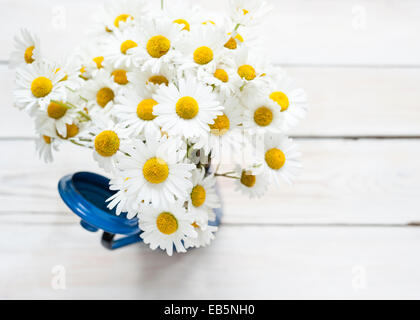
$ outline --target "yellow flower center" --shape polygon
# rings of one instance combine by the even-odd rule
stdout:
[[[200,228],[198,224],[195,222],[191,224],[193,227],[197,229]]]
[[[127,40],[122,43],[120,48],[121,52],[121,53],[126,54],[128,50],[133,48],[138,47],[138,44],[135,42],[131,40]]]
[[[33,81],[31,85],[31,91],[33,95],[37,98],[41,98],[46,96],[52,91],[53,87],[53,85],[51,80],[45,77],[39,77],[34,80]]]
[[[96,64],[97,68],[99,69],[103,68],[103,65],[102,64],[104,60],[104,57],[100,56],[98,57],[93,58],[93,60]]]
[[[28,64],[32,64],[35,60],[33,58],[33,50],[36,48],[33,46],[28,47],[25,51],[24,56],[24,58],[26,63]]]
[[[120,21],[121,22],[125,22],[129,19],[134,20],[134,18],[129,14],[122,14],[120,15],[115,19],[114,24],[115,27],[119,28]]]
[[[79,129],[77,125],[73,124],[66,124],[67,133],[66,137],[61,136],[58,132],[59,131],[56,131],[57,135],[62,139],[67,139],[75,137],[79,132]]]
[[[145,99],[138,104],[137,110],[137,114],[139,118],[146,121],[150,121],[155,119],[156,117],[153,113],[153,107],[158,104],[154,99]]]
[[[241,183],[247,187],[250,188],[254,187],[254,186],[256,182],[256,176],[251,174],[248,174],[244,169],[242,172],[241,179]]]
[[[189,120],[195,118],[199,111],[199,106],[197,102],[194,98],[187,96],[186,97],[180,98],[177,103],[176,106],[176,112],[179,117],[183,119]]]
[[[115,96],[113,91],[109,88],[107,87],[103,87],[105,88],[100,89],[97,93],[96,99],[99,106],[103,108],[111,101],[113,100]]]
[[[149,182],[153,184],[159,184],[163,182],[168,178],[169,174],[169,168],[166,162],[162,159],[154,157],[150,159],[144,164],[143,169],[143,175],[145,179]]]
[[[88,80],[88,77],[85,75],[86,71],[86,67],[84,66],[83,65],[79,71],[80,73],[79,77],[85,80]]]
[[[96,136],[94,144],[95,145],[95,149],[99,155],[103,156],[104,157],[110,157],[117,153],[119,149],[120,145],[120,140],[117,134],[113,131],[108,130],[102,132]]]
[[[238,68],[238,75],[242,78],[247,80],[250,81],[256,78],[256,72],[254,68],[250,65],[243,65]]]
[[[288,98],[286,94],[282,92],[274,92],[270,94],[270,98],[278,104],[281,108],[281,112],[286,111],[289,107],[290,103]]]
[[[244,41],[244,39],[238,32],[235,37],[235,39],[236,39],[243,43]]]
[[[43,135],[43,139],[46,144],[51,144],[52,140],[51,137]]]
[[[246,15],[250,12],[248,10],[244,9],[242,9],[244,15]]]
[[[235,39],[231,37],[230,38],[225,44],[224,47],[228,49],[233,50],[237,49],[237,43]]]
[[[191,197],[192,203],[195,207],[201,207],[204,203],[206,199],[206,191],[204,187],[200,185],[198,185],[194,187],[191,193]]]
[[[49,117],[57,120],[61,118],[66,114],[67,110],[67,109],[63,104],[59,104],[54,102],[52,102],[48,105],[47,112],[47,113]]]
[[[156,85],[160,85],[165,84],[167,87],[169,84],[169,82],[167,78],[163,76],[159,75],[153,75],[155,76],[151,76],[148,80],[148,82],[150,82]]]
[[[215,22],[211,20],[206,20],[208,21],[205,21],[201,24],[205,25],[209,24],[216,25],[216,23]]]
[[[203,46],[198,48],[197,48],[194,53],[194,61],[198,64],[203,65],[207,64],[212,61],[214,56],[213,52],[209,47]]]
[[[254,121],[260,126],[264,127],[270,125],[273,119],[273,115],[272,111],[268,108],[264,106],[257,109],[254,114]]]
[[[75,124],[66,124],[67,134],[67,135],[65,139],[67,139],[75,137],[79,132],[79,127]]]
[[[286,162],[286,158],[284,153],[280,150],[276,148],[275,148],[268,150],[265,155],[265,160],[267,164],[270,168],[274,170],[278,170],[282,168]]]
[[[229,77],[227,72],[225,70],[221,69],[217,69],[214,74],[214,77],[225,83],[227,83],[229,81]]]
[[[162,233],[166,235],[170,235],[174,233],[178,230],[178,222],[175,216],[172,214],[168,212],[162,212],[157,218],[156,223],[158,230]]]
[[[210,125],[211,133],[215,135],[220,136],[224,135],[229,130],[230,126],[230,121],[228,117],[224,114],[223,114],[214,119],[214,124]]]
[[[119,69],[112,71],[112,75],[114,78],[114,82],[121,85],[126,85],[128,82],[127,75],[127,71],[125,70]]]
[[[190,31],[190,25],[186,20],[182,19],[177,19],[173,21],[173,23],[180,24],[180,25],[184,25],[184,28],[182,30]]]
[[[147,51],[151,57],[156,58],[160,58],[165,55],[167,54],[170,49],[171,45],[171,42],[165,37],[161,35],[157,35],[149,39],[148,43],[147,44]]]

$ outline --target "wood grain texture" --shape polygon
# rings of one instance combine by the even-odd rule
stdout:
[[[239,193],[235,192],[235,185],[229,180],[220,180],[220,189],[225,207],[224,212],[224,222],[231,224],[275,224],[279,223],[294,224],[329,224],[333,223],[378,224],[402,224],[420,221],[420,213],[418,209],[420,202],[418,195],[420,191],[420,168],[418,161],[420,154],[420,140],[362,140],[358,141],[328,140],[299,140],[298,143],[304,154],[303,162],[305,170],[294,186],[285,185],[280,188],[271,187],[267,195],[260,199],[251,200]],[[35,157],[33,141],[0,141],[1,150],[7,150],[7,156],[0,158],[0,214],[14,221],[16,212],[22,213],[62,215],[69,211],[59,198],[56,187],[59,179],[66,174],[89,170],[101,173],[92,158],[91,152],[71,145],[64,145],[53,164],[44,164]]]
[[[29,299],[101,299],[277,299],[312,298],[347,299],[402,298],[420,299],[420,262],[416,253],[420,244],[420,228],[334,228],[312,227],[285,228],[281,227],[235,227],[223,226],[218,233],[218,237],[211,247],[192,251],[188,254],[169,257],[160,252],[153,252],[141,243],[112,253],[104,249],[99,245],[99,234],[90,234],[76,225],[56,225],[56,217],[42,223],[36,223],[36,216],[24,217],[26,223],[11,227],[0,217],[0,260],[0,299],[24,298]],[[66,274],[66,290],[52,290],[53,266],[64,266]],[[362,283],[357,281],[362,276]]]
[[[310,111],[307,117],[290,133],[295,136],[416,136],[420,136],[420,71],[416,69],[399,68],[395,69],[381,68],[328,68],[318,67],[294,68],[285,68],[299,86],[306,90],[310,104]],[[0,91],[2,95],[2,103],[0,107],[0,137],[29,137],[34,135],[34,127],[31,119],[24,113],[12,108],[13,102],[12,94],[14,73],[4,66],[0,66]]]
[[[318,1],[302,0],[267,0],[275,7],[265,21],[264,33],[258,35],[266,47],[272,60],[279,63],[307,64],[382,65],[420,65],[420,46],[417,32],[420,28],[420,3],[415,0],[396,1],[362,0],[356,2],[325,0]],[[8,9],[0,11],[0,19],[5,27],[0,35],[0,60],[7,60],[13,45],[13,36],[24,25],[37,33],[43,38],[45,51],[54,56],[60,56],[74,46],[79,44],[87,27],[92,14],[104,0],[2,0],[2,6]],[[203,7],[203,15],[213,17],[214,11],[221,10],[226,2],[222,0],[206,1],[194,1]],[[64,12],[65,26],[57,22],[62,12]],[[154,0],[154,4],[158,6],[160,1]]]

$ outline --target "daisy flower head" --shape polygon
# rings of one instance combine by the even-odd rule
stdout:
[[[128,137],[123,131],[116,127],[113,121],[106,117],[97,115],[93,118],[89,133],[86,137],[80,138],[80,142],[85,144],[93,149],[93,158],[101,168],[108,172],[115,172],[118,167],[118,163],[124,149],[124,145]]]
[[[118,89],[116,90],[119,92],[124,91],[125,88],[129,82],[128,75],[128,74],[131,70],[131,68],[128,68],[123,65],[115,65],[113,68],[109,69],[104,69],[110,72],[112,80],[113,80],[116,85]]]
[[[175,83],[176,77],[175,70],[168,65],[163,65],[157,73],[153,72],[150,67],[144,70],[135,69],[127,74],[128,80],[135,87],[145,87],[149,90],[154,93],[162,86],[167,86],[171,83]]]
[[[168,65],[173,63],[176,54],[174,47],[179,40],[181,35],[182,25],[174,23],[162,17],[159,19],[151,19],[147,20],[142,24],[143,36],[139,50],[143,59],[143,64],[142,69],[145,70],[150,68],[153,73],[158,73],[164,64]]]
[[[213,220],[215,216],[212,210],[221,207],[220,200],[215,190],[216,180],[213,175],[206,175],[206,171],[202,168],[193,171],[192,176],[192,181],[193,187],[191,190],[188,200],[188,210],[194,217],[196,223],[201,226],[207,226],[209,219]]]
[[[153,98],[153,94],[145,87],[133,85],[130,89],[123,92],[118,98],[113,110],[113,114],[119,119],[118,124],[119,127],[132,137],[137,138],[160,132],[160,127],[156,121],[157,116],[153,112],[155,107],[158,103]]]
[[[112,110],[116,97],[119,93],[119,89],[117,84],[108,70],[100,69],[97,73],[92,79],[88,80],[83,88],[82,92],[82,96],[89,101],[88,106],[90,113],[93,114],[99,113],[104,114],[109,114]]]
[[[136,195],[133,194],[127,197],[127,190],[123,188],[124,181],[130,178],[123,178],[119,176],[110,181],[110,190],[115,192],[114,195],[107,199],[108,205],[107,204],[108,209],[113,210],[115,209],[115,214],[119,217],[122,213],[126,213],[126,219],[133,219],[138,213],[138,205],[136,201]]]
[[[231,65],[224,63],[216,63],[212,69],[199,69],[197,73],[197,78],[209,85],[214,87],[217,92],[223,95],[228,96],[232,96],[237,93],[242,85],[242,81],[236,71]]]
[[[203,227],[199,226],[195,221],[192,225],[197,234],[197,237],[187,237],[184,241],[184,245],[186,249],[193,248],[200,248],[204,247],[209,246],[211,242],[215,239],[215,234],[218,230],[218,228],[214,226],[208,225],[207,225]]]
[[[270,12],[272,8],[268,5],[266,1],[256,0],[229,0],[229,8],[230,18],[234,24],[236,24],[247,27],[248,26],[254,26],[259,24],[266,19]]]
[[[285,74],[277,71],[270,82],[266,95],[277,104],[284,117],[284,130],[286,131],[294,127],[306,116],[308,109],[307,97],[305,91],[297,86],[294,81]]]
[[[95,26],[94,32],[99,35],[110,35],[117,30],[123,30],[134,26],[140,24],[142,20],[148,11],[148,4],[146,0],[113,0],[102,7],[99,13],[94,16]]]
[[[205,155],[209,155],[216,163],[220,163],[220,161],[231,159],[237,156],[237,153],[241,151],[242,145],[242,131],[240,127],[243,119],[242,110],[243,107],[238,99],[234,97],[228,97],[223,103],[224,108],[223,113],[215,118],[213,124],[209,125],[210,129],[210,133],[200,137],[194,145],[194,149],[201,150]]]
[[[263,196],[266,192],[269,186],[269,182],[267,178],[261,171],[245,168],[238,165],[235,170],[235,174],[240,178],[235,181],[236,187],[236,191],[240,191],[243,194],[252,198],[259,198]]]
[[[201,25],[191,31],[189,36],[180,41],[178,48],[183,53],[182,58],[182,69],[189,69],[193,68],[198,69],[203,68],[213,70],[215,69],[215,64],[220,59],[224,41],[223,31],[216,27],[208,27]]]
[[[87,80],[95,76],[98,71],[108,65],[110,64],[106,61],[102,51],[100,48],[99,44],[90,44],[90,43],[81,48],[77,48],[76,53],[77,58],[80,62],[80,79]]]
[[[57,67],[57,71],[62,71],[64,74],[64,78],[61,80],[66,82],[66,87],[70,89],[69,91],[74,91],[80,87],[83,83],[83,70],[80,65],[81,65],[78,56],[73,55],[67,57],[61,58],[57,61],[56,65]]]
[[[209,125],[214,124],[214,120],[217,116],[222,115],[223,107],[210,87],[199,83],[193,79],[180,79],[178,87],[173,84],[169,84],[169,86],[162,86],[153,96],[158,103],[154,110],[154,114],[158,116],[157,121],[164,131],[169,133],[169,135],[182,136],[188,139],[201,136],[211,131]]]
[[[192,238],[197,237],[197,233],[192,225],[193,221],[192,216],[188,214],[182,202],[178,201],[168,206],[163,205],[157,208],[152,205],[143,205],[139,215],[139,227],[143,232],[140,236],[147,245],[148,243],[153,251],[159,248],[166,251],[169,256],[172,256],[174,247],[178,253],[185,253],[186,251],[183,243],[187,237]]]
[[[60,140],[57,135],[55,128],[51,127],[46,127],[38,128],[36,127],[37,134],[38,136],[35,142],[36,148],[39,158],[43,160],[45,163],[49,163],[53,161],[53,153],[59,150]]]
[[[66,137],[68,136],[67,128],[74,123],[79,116],[79,109],[70,103],[67,103],[67,100],[58,101],[52,100],[47,107],[47,110],[37,110],[35,117],[35,125],[37,129],[43,131],[43,128],[52,128],[56,131],[59,136]]]
[[[9,66],[13,68],[23,64],[31,64],[35,61],[39,60],[40,56],[40,42],[38,37],[30,32],[30,31],[26,29],[22,29],[20,35],[15,36],[14,41],[15,39],[15,49],[11,54]]]
[[[143,202],[147,204],[151,203],[156,207],[163,205],[174,203],[176,199],[186,200],[188,196],[188,190],[192,189],[191,176],[191,172],[195,166],[191,164],[185,163],[186,149],[178,139],[170,138],[159,134],[147,135],[144,143],[142,140],[131,140],[132,147],[124,150],[128,156],[122,157],[119,164],[120,174],[125,180],[122,188],[127,191],[127,196],[135,195],[138,203]]]
[[[235,26],[230,20],[225,23],[225,30],[234,30],[227,33],[224,46],[226,52],[233,52],[238,49],[240,49],[244,47],[255,48],[263,46],[261,42],[260,35],[255,29],[247,28],[241,28],[237,25]]]
[[[16,72],[16,87],[14,92],[16,105],[32,114],[40,108],[45,110],[52,100],[60,101],[66,98],[66,88],[65,73],[61,71],[58,67],[52,64],[44,62],[34,62],[34,63],[22,66],[19,67]]]
[[[284,116],[281,112],[277,104],[267,96],[261,94],[257,89],[253,89],[254,94],[250,94],[243,99],[243,102],[246,108],[244,111],[243,123],[243,127],[246,132],[250,134],[254,134],[263,132],[281,133],[284,125]]]
[[[193,4],[193,1],[189,0],[171,0],[164,8],[162,15],[168,19],[173,23],[182,26],[182,32],[188,32],[194,29],[197,24],[198,26],[200,22],[199,17],[199,8]]]
[[[248,89],[249,87],[253,88],[254,87],[260,88],[266,86],[266,64],[268,64],[255,54],[251,53],[247,48],[243,47],[235,51],[233,58],[234,62],[234,67],[238,75],[241,79],[243,84],[243,88]]]
[[[301,170],[302,166],[300,162],[301,154],[298,149],[296,144],[293,143],[292,139],[280,134],[266,134],[264,141],[264,152],[261,156],[262,170],[267,177],[268,181],[278,186],[281,186],[281,179],[290,184],[293,182]]]
[[[141,61],[139,54],[140,32],[137,28],[129,28],[122,31],[118,30],[115,30],[110,37],[104,38],[101,45],[103,49],[105,59],[110,62],[113,67],[122,66],[127,68],[134,67],[138,67]]]

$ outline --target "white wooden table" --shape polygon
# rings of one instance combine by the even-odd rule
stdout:
[[[224,223],[212,247],[171,258],[138,244],[112,253],[99,245],[99,234],[91,234],[83,230],[58,196],[56,184],[63,175],[80,170],[98,171],[89,153],[71,146],[63,147],[53,165],[45,165],[35,157],[32,124],[27,116],[12,108],[13,72],[6,67],[12,45],[12,37],[22,25],[40,33],[48,51],[57,56],[77,43],[90,15],[101,0],[1,0],[0,64],[0,204],[0,298],[66,298],[169,298],[205,298],[209,299],[250,298],[420,298],[420,118],[420,2],[415,0],[396,1],[271,0],[276,5],[275,15],[268,20],[263,38],[275,62],[284,65],[301,86],[306,88],[311,102],[311,112],[305,121],[293,132],[304,153],[305,172],[294,186],[271,190],[265,198],[251,201],[234,192],[230,181],[221,181],[225,210]],[[52,284],[59,270],[65,271],[66,289],[59,290]],[[210,10],[218,8],[224,1],[197,1]],[[64,25],[60,23],[60,15],[67,21]]]

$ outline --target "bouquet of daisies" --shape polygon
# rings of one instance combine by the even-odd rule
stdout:
[[[207,246],[213,239],[217,228],[208,224],[215,219],[214,210],[220,207],[220,201],[215,189],[216,177],[234,179],[238,190],[252,197],[262,197],[271,183],[278,187],[282,180],[291,183],[301,167],[299,160],[300,154],[295,145],[285,134],[305,115],[307,107],[304,91],[294,86],[283,70],[266,62],[258,42],[258,25],[270,9],[264,2],[257,0],[230,0],[226,17],[211,17],[188,1],[169,1],[160,8],[153,9],[146,0],[121,0],[107,4],[97,16],[89,34],[89,41],[65,59],[54,61],[43,55],[39,39],[26,29],[16,39],[16,49],[12,57],[12,64],[16,69],[15,107],[28,112],[34,120],[38,138],[36,144],[40,157],[49,163],[62,142],[68,142],[91,149],[96,163],[112,176],[109,188],[115,192],[107,205],[119,215],[123,212],[129,220],[137,216],[142,238],[152,249],[161,248],[171,256],[174,248],[179,252],[186,252],[187,248]]]

